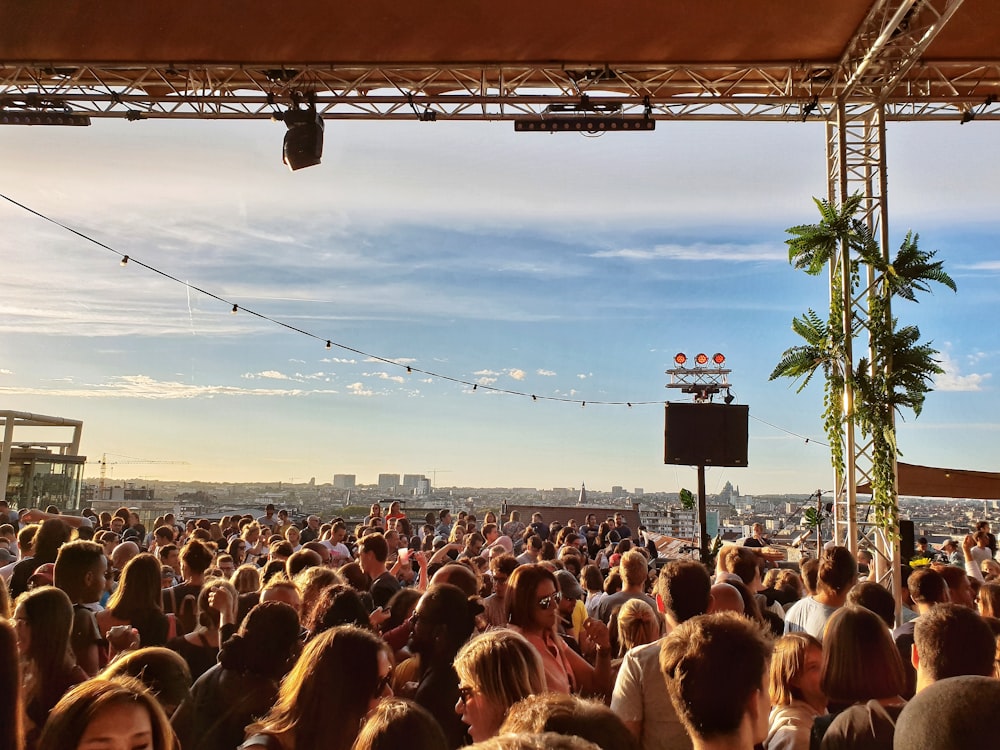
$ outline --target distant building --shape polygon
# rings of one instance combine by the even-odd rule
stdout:
[[[421,474],[404,474],[402,478],[402,487],[407,488],[417,488],[421,480],[425,479],[425,476]]]
[[[337,489],[354,489],[356,486],[356,475],[352,474],[335,474],[333,478],[333,486]]]
[[[395,492],[400,484],[400,474],[378,474],[378,488],[380,492]]]
[[[431,489],[431,485],[430,480],[422,476],[415,487],[414,495],[419,496],[426,496],[430,495]]]
[[[638,487],[634,489],[633,495],[636,497],[640,497],[644,496],[644,490],[642,487]]]
[[[613,499],[622,497],[626,494],[623,487],[615,485],[617,486],[612,486],[611,493],[612,500]]]

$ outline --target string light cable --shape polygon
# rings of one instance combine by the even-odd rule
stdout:
[[[530,398],[533,402],[545,401],[576,404],[584,408],[588,405],[619,406],[627,407],[666,404],[663,400],[627,401],[580,399],[562,396],[543,395],[499,387],[417,367],[411,364],[405,364],[322,336],[239,304],[209,290],[181,279],[168,272],[144,262],[129,254],[124,253],[76,229],[13,199],[0,192],[0,198],[16,207],[42,220],[58,227],[116,256],[121,266],[137,266],[161,277],[230,307],[232,314],[244,313],[279,327],[320,342],[327,350],[336,348],[385,365],[403,369],[409,374],[417,374],[467,387],[474,391],[483,390],[504,395]],[[803,440],[807,443],[824,444],[750,415],[756,421]]]

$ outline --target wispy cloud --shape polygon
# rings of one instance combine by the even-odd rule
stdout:
[[[348,385],[346,388],[348,392],[356,396],[369,397],[376,396],[375,392],[367,387],[366,385],[361,382],[356,382]]]
[[[390,373],[382,371],[383,372],[371,372],[361,373],[366,377],[372,377],[397,383],[402,384],[406,382],[406,378],[399,375],[391,375]]]
[[[130,398],[155,400],[209,398],[217,396],[297,397],[315,394],[336,394],[335,390],[253,388],[219,385],[199,385],[170,381],[162,381],[143,375],[112,376],[108,381],[98,384],[82,384],[73,388],[44,388],[0,387],[0,392],[22,395],[91,399],[98,398]]]
[[[934,378],[934,388],[940,391],[963,392],[982,392],[985,382],[991,378],[991,373],[974,373],[962,374],[959,363],[952,357],[948,351],[941,351],[938,356],[942,368],[946,372]],[[971,360],[973,364],[981,358],[975,355]]]
[[[536,370],[536,375],[547,377],[553,377],[557,375],[557,373],[553,371],[544,369],[540,369]]]
[[[514,380],[523,381],[526,377],[526,373],[523,369],[514,368],[509,370],[508,370],[507,374]]]
[[[14,375],[13,371],[10,370],[5,368],[0,368],[0,375]]]
[[[749,262],[787,262],[787,251],[775,244],[758,244],[742,245],[730,243],[713,244],[703,243],[687,244],[662,244],[647,248],[627,248],[599,251],[589,254],[594,258],[617,258],[636,261],[676,260],[702,262],[708,261]]]

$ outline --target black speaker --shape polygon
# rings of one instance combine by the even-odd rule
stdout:
[[[749,407],[745,405],[729,405],[706,403],[667,403],[665,411],[665,463],[698,466],[746,467],[748,462],[748,419]]]
[[[915,550],[915,529],[913,520],[901,519],[899,521],[900,547],[900,556],[903,561],[909,561],[913,557]]]

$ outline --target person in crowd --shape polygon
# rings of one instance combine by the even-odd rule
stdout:
[[[182,549],[180,555],[181,569],[183,582],[162,591],[162,606],[164,612],[177,614],[179,628],[185,633],[190,632],[197,625],[196,607],[197,599],[205,579],[207,570],[212,564],[214,556],[211,548],[203,541],[193,538]]]
[[[56,706],[39,741],[38,750],[91,750],[95,748],[148,748],[152,750],[175,750],[177,744],[164,711],[140,681],[130,678],[118,677],[111,679],[95,678],[71,690]]]
[[[923,690],[904,708],[899,717],[893,744],[894,750],[910,750],[914,748],[932,748],[936,750],[965,750],[989,746],[996,736],[991,733],[992,720],[1000,703],[1000,680],[979,676],[960,676],[939,681]]]
[[[767,684],[772,645],[757,625],[734,613],[717,613],[690,619],[681,624],[664,639],[660,656],[660,666],[673,706],[688,732],[695,750],[750,750],[766,738],[770,703]]]
[[[516,734],[531,733],[551,738],[552,734],[572,737],[588,741],[603,750],[638,750],[638,743],[616,714],[601,702],[563,694],[546,693],[527,697],[512,707],[500,730],[500,737]],[[555,746],[550,740],[546,747]]]
[[[237,592],[231,584],[223,579],[208,579],[199,593],[197,605],[198,626],[191,632],[167,641],[166,647],[179,653],[188,665],[193,680],[197,680],[205,672],[216,664],[220,646],[235,628],[237,609]],[[230,632],[224,632],[228,626]]]
[[[555,635],[559,600],[558,585],[554,574],[542,565],[522,565],[515,570],[509,581],[509,621],[512,627],[526,637],[542,658],[548,691],[565,693],[578,692],[589,695],[606,695],[610,692],[611,676],[610,637],[607,627],[599,620],[592,618],[585,622],[584,631],[596,647],[596,661],[593,666],[568,646],[564,640]]]
[[[984,617],[1000,618],[1000,582],[987,582],[982,585],[977,596],[977,603],[980,614]]]
[[[396,698],[388,698],[381,701],[368,717],[351,750],[396,750],[401,747],[410,750],[447,750],[446,738],[438,723],[428,711],[412,701]]]
[[[639,741],[644,750],[681,750],[691,747],[691,739],[684,728],[665,688],[659,665],[659,657],[663,638],[627,652],[618,671],[610,706]],[[693,560],[669,561],[662,569],[656,583],[656,594],[661,604],[668,627],[674,629],[687,620],[706,613],[711,605],[711,579],[705,566]]]
[[[246,740],[240,747],[244,750],[259,748],[282,750],[349,750],[358,736],[364,719],[383,697],[391,697],[392,661],[385,643],[371,632],[351,626],[341,626],[324,632],[309,642],[295,665],[281,684],[276,703],[266,716],[246,728]],[[335,718],[336,730],[331,732],[331,722]]]
[[[33,749],[52,709],[70,687],[86,680],[89,676],[76,664],[70,643],[73,620],[73,607],[67,595],[61,590],[52,586],[44,586],[30,591],[18,597],[13,617],[20,659],[24,692],[23,697],[27,750]]]
[[[192,683],[190,671],[184,659],[175,651],[162,647],[148,647],[126,652],[103,670],[99,676],[102,680],[120,677],[131,677],[139,680],[152,694],[163,709],[166,715],[170,716],[189,696]]]
[[[852,587],[848,595],[847,602],[849,604],[866,608],[878,615],[890,630],[895,627],[895,610],[896,600],[890,591],[883,586],[873,581],[863,581]]]
[[[4,697],[0,702],[0,750],[24,750],[24,731],[22,691],[22,681],[18,643],[13,623],[7,621],[5,617],[0,617],[0,694]],[[5,584],[0,583],[0,589],[6,590]]]
[[[661,620],[655,609],[640,599],[631,599],[620,607],[614,621],[612,642],[617,641],[616,658],[617,663],[613,662],[613,666],[615,673],[629,650],[658,640],[662,634]]]
[[[657,602],[645,593],[648,571],[648,563],[645,556],[638,550],[631,549],[622,555],[620,566],[623,583],[623,589],[617,593],[604,597],[598,605],[598,619],[607,625],[616,609],[630,599],[639,598],[645,601],[655,610]]]
[[[202,675],[193,686],[190,696],[170,719],[184,750],[231,750],[242,742],[245,728],[258,717],[266,714],[275,703],[281,681],[294,664],[299,651],[299,622],[296,610],[281,602],[265,602],[252,609],[236,635],[226,641],[220,649],[218,663]]]
[[[894,629],[892,635],[901,659],[906,677],[906,686],[901,695],[906,699],[912,698],[916,691],[916,672],[912,664],[912,652],[916,622],[936,605],[948,602],[950,597],[948,587],[944,577],[932,568],[923,568],[914,572],[910,575],[908,583],[910,594],[918,615],[916,619],[905,622]]]
[[[806,632],[822,641],[825,624],[836,610],[844,606],[850,589],[855,585],[858,575],[857,563],[854,557],[847,548],[836,546],[822,552],[817,573],[816,594],[802,599],[791,606],[785,615],[785,632]]]
[[[99,645],[102,640],[94,612],[85,605],[99,600],[106,584],[107,559],[101,546],[93,541],[76,540],[65,544],[59,550],[54,568],[54,584],[68,595],[73,606],[74,616],[71,643],[77,664],[90,676],[96,675],[102,665]]]
[[[441,726],[451,750],[467,743],[465,726],[456,712],[456,704],[459,699],[459,679],[454,666],[456,655],[475,630],[475,619],[482,611],[482,607],[461,589],[451,584],[433,582],[419,601],[412,616],[413,627],[409,643],[410,651],[420,657],[420,676],[413,699],[431,713]]]
[[[912,661],[916,671],[916,689],[918,693],[938,680],[967,675],[993,676],[998,641],[988,623],[973,611],[955,604],[941,604],[932,608],[918,619],[914,632],[914,647],[912,653]]]
[[[584,624],[588,618],[584,602],[585,594],[576,576],[570,569],[555,570],[560,598],[557,610],[558,615],[557,632],[567,639],[578,653],[587,654],[591,651],[590,645],[585,638]],[[614,633],[611,633],[613,654],[615,650]]]
[[[824,653],[821,686],[828,698],[830,714],[817,718],[813,725],[811,746],[818,747],[817,741],[824,747],[848,748],[859,742],[873,743],[865,746],[891,747],[892,735],[896,719],[906,702],[900,695],[905,688],[905,676],[899,653],[884,622],[874,613],[862,607],[848,606],[837,610],[829,619],[823,640]]]
[[[544,673],[540,657],[524,637],[509,629],[496,629],[476,636],[463,646],[455,660],[455,669],[459,678],[458,699],[455,709],[468,729],[468,734],[475,743],[496,735],[504,718],[512,706],[526,697],[546,691]]]
[[[14,566],[8,585],[11,598],[15,599],[28,589],[28,580],[41,565],[55,562],[59,548],[70,539],[71,528],[58,518],[47,518],[36,531],[32,545],[33,556],[27,559],[23,559]]]
[[[97,613],[96,618],[99,632],[109,639],[109,633],[116,627],[136,630],[138,635],[138,646],[163,646],[171,636],[171,622],[161,609],[160,566],[153,555],[143,554],[127,562],[118,586],[112,594],[106,609]],[[134,644],[126,640],[124,646],[120,643],[112,643],[113,650],[121,650]]]
[[[601,600],[606,595],[603,589],[604,581],[600,567],[595,563],[589,563],[583,569],[581,575],[583,588],[586,592],[585,608],[588,616],[593,617],[597,617],[597,608]]]
[[[245,564],[239,566],[232,575],[231,582],[239,594],[255,594],[259,592],[261,585],[261,573],[259,567],[252,565]]]
[[[976,605],[974,600],[975,596],[967,570],[976,570],[974,565],[970,567],[967,560],[966,570],[952,566],[945,566],[938,568],[939,574],[944,578],[949,590],[949,598],[951,602],[974,609]],[[968,555],[967,548],[964,553]]]
[[[783,635],[775,644],[769,672],[769,693],[772,706],[768,721],[768,734],[763,744],[764,750],[809,750],[811,728],[816,717],[826,714],[827,699],[821,687],[823,652],[819,641],[808,633],[797,632]]]
[[[371,581],[369,589],[374,607],[385,607],[392,596],[400,587],[398,580],[387,570],[386,563],[389,550],[383,534],[375,533],[361,537],[358,548],[358,560],[362,570]]]
[[[754,548],[763,548],[770,545],[770,541],[765,537],[763,525],[759,523],[754,523],[752,526],[752,534],[743,541],[743,546]]]
[[[329,629],[343,625],[352,625],[366,629],[373,629],[370,617],[370,613],[361,596],[356,590],[346,584],[336,583],[323,590],[303,622],[306,631],[313,637]]]
[[[247,550],[250,548],[245,539],[238,535],[231,538],[226,548],[226,552],[231,556],[237,568],[247,564]]]
[[[516,510],[512,510],[509,515],[508,521],[502,525],[501,533],[514,541],[515,549],[515,553],[520,553],[523,542],[523,536],[526,529],[525,524],[521,521],[520,512]]]
[[[507,622],[507,609],[508,581],[510,576],[518,566],[517,559],[511,555],[503,554],[491,558],[489,565],[490,572],[493,583],[493,593],[483,601],[484,615],[489,625],[495,627],[505,626]]]

